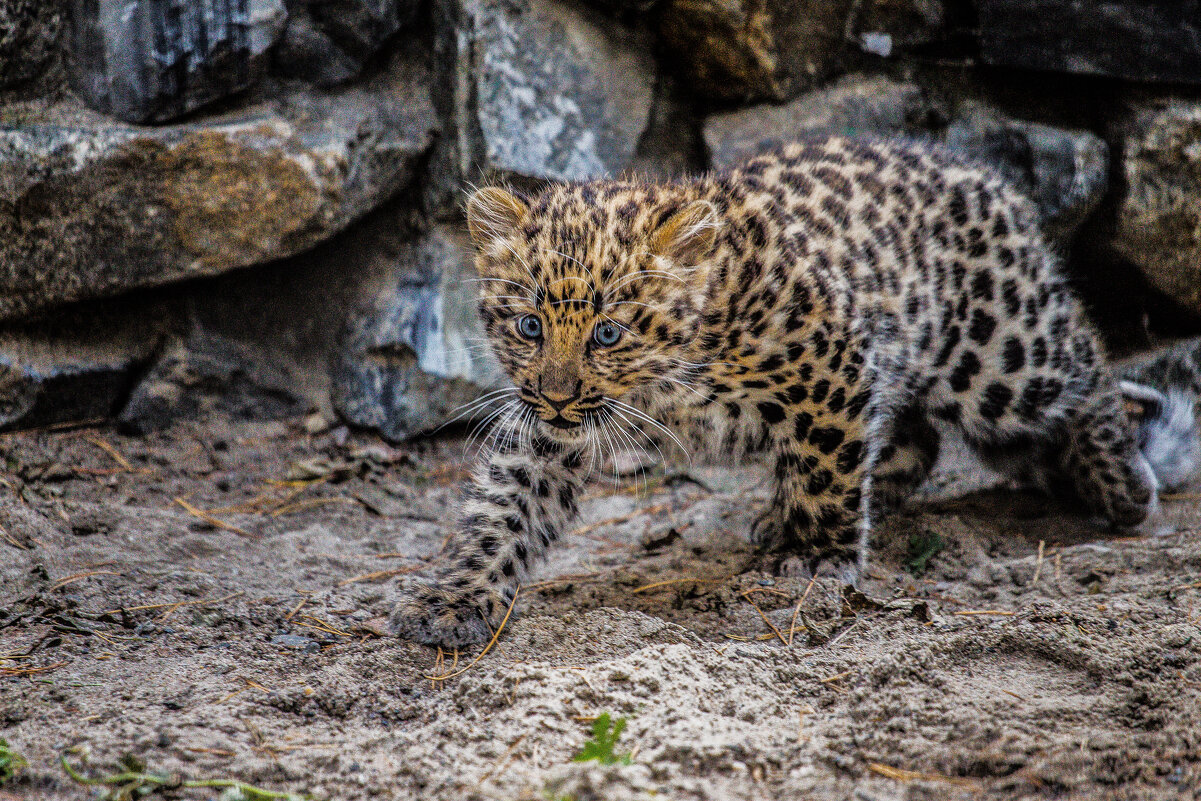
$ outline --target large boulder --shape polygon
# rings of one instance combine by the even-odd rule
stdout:
[[[854,0],[667,0],[658,7],[658,30],[662,44],[699,95],[721,102],[787,99],[826,80],[838,70],[848,53],[848,25],[857,4]]]
[[[982,57],[986,63],[1040,70],[1110,76],[1146,81],[1201,83],[1201,9],[1196,2],[1149,2],[1145,0],[1111,0],[1101,3],[1072,0],[979,0],[979,26]]]
[[[1103,140],[1089,132],[1067,130],[1016,119],[981,103],[971,101],[951,102],[914,85],[879,76],[846,76],[828,88],[809,93],[785,105],[763,105],[710,117],[705,123],[704,136],[716,167],[731,166],[757,152],[803,137],[826,134],[889,137],[901,136],[939,143],[998,170],[1037,201],[1051,238],[1065,243],[1100,200],[1107,187],[1108,150]]]
[[[245,0],[241,4],[138,0],[71,0],[72,81],[77,91],[91,107],[129,122],[161,122],[170,120],[253,85],[267,69],[270,50],[282,33],[287,15],[283,0]]]
[[[440,111],[453,131],[443,141],[434,167],[433,194],[441,193],[433,205],[450,212],[458,203],[461,185],[495,178],[577,180],[614,174],[629,166],[648,121],[654,96],[655,66],[647,34],[582,7],[545,0],[439,0],[435,13]]]
[[[436,124],[424,71],[399,61],[370,82],[339,92],[297,94],[217,119],[154,129],[126,126],[74,107],[31,109],[21,127],[0,129],[0,320],[42,307],[221,272],[299,253],[332,235],[409,184],[432,141]]]
[[[466,279],[475,273],[470,265],[471,246],[461,226],[437,226],[399,254],[390,282],[357,314],[352,317],[333,370],[333,403],[340,414],[352,424],[373,428],[394,441],[431,431],[461,415],[460,420],[468,422],[486,409],[470,405],[482,391],[502,385],[502,374],[486,346],[482,326],[476,313],[476,284]]]
[[[1125,188],[1119,202],[1113,244],[1117,251],[1139,268],[1151,284],[1194,313],[1201,314],[1201,103],[1177,100],[1149,104],[1138,108],[1126,128],[1118,133],[1123,140],[1121,164]]]

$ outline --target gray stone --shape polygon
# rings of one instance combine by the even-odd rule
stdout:
[[[475,284],[467,279],[475,273],[470,265],[470,243],[461,227],[437,226],[399,256],[392,282],[362,313],[353,315],[336,363],[333,376],[333,402],[339,413],[350,423],[375,429],[393,441],[428,432],[450,421],[463,405],[477,398],[483,390],[502,385],[501,372],[484,345],[483,332],[476,311]]]
[[[1125,129],[1118,132],[1123,141],[1121,167],[1124,179],[1124,191],[1119,201],[1113,247],[1137,267],[1152,285],[1195,314],[1201,314],[1201,103],[1178,100],[1146,104],[1138,109]]]
[[[301,650],[306,653],[317,653],[320,649],[320,644],[316,641],[308,637],[297,635],[282,634],[280,635],[275,635],[271,638],[270,643],[275,646],[293,649]]]
[[[395,34],[413,21],[420,5],[414,0],[288,0],[289,17],[286,32],[275,52],[275,69],[281,76],[309,81],[321,86],[332,86],[346,82],[358,76],[370,58]]]
[[[136,371],[149,361],[168,329],[166,311],[156,304],[137,303],[135,309],[126,304],[64,310],[51,319],[10,324],[0,329],[0,429],[28,428],[109,417],[123,400]]]
[[[414,19],[421,5],[420,0],[299,0],[305,5],[316,22],[346,53],[358,59],[365,60],[377,51],[386,41]]]
[[[353,88],[325,93],[299,93],[228,116],[191,124],[151,129],[118,125],[87,111],[67,106],[31,110],[20,127],[0,127],[0,319],[60,303],[223,272],[288,256],[312,248],[408,185],[422,164],[436,126],[425,70],[399,56],[379,74]]]
[[[1065,242],[1096,208],[1108,186],[1109,149],[1104,141],[1089,131],[1063,129],[1008,117],[995,110],[979,104],[966,104],[943,133],[943,142],[976,160],[990,164],[1034,199],[1043,215],[1046,234],[1055,241]]]
[[[139,435],[166,428],[177,420],[206,418],[215,413],[239,419],[278,419],[300,415],[312,405],[291,372],[270,359],[259,349],[198,328],[185,340],[175,342],[160,355],[130,394],[118,416],[118,422],[124,431]]]
[[[825,134],[915,137],[937,142],[998,170],[1036,201],[1045,218],[1048,235],[1065,243],[1099,202],[1107,187],[1108,148],[1100,138],[1086,131],[1071,131],[1011,118],[983,104],[968,101],[955,105],[912,84],[896,82],[881,76],[853,76],[845,77],[829,88],[806,94],[783,106],[765,105],[710,117],[703,132],[716,167],[727,167],[766,149],[807,136]]]
[[[725,102],[744,102],[756,100],[784,100],[813,87],[837,73],[849,52],[847,32],[855,8],[862,3],[852,0],[665,0],[656,12],[660,42],[699,95]]]
[[[242,0],[238,3],[184,0],[71,0],[72,81],[78,92],[91,107],[130,122],[161,122],[170,120],[253,85],[267,69],[270,49],[282,33],[287,16],[283,0]]]
[[[1180,2],[1152,2],[1148,0],[1108,0],[1103,3],[1083,3],[1078,0],[979,0],[981,54],[985,63],[1041,70],[1111,76],[1146,81],[1201,83],[1201,3],[1191,0]]]
[[[324,31],[316,23],[309,14],[306,7],[302,5],[290,13],[286,32],[275,51],[274,60],[274,70],[282,76],[306,81],[322,87],[331,87],[350,81],[358,75],[363,66],[363,60],[347,53]]]
[[[63,18],[61,3],[56,0],[0,0],[0,89],[31,81],[37,78],[57,56]]]
[[[655,68],[648,36],[581,7],[544,0],[442,0],[436,7],[436,49],[438,57],[440,110],[454,131],[441,143],[431,192],[440,194],[433,204],[443,211],[452,210],[461,202],[460,189],[464,182],[476,183],[497,177],[574,180],[611,175],[629,166],[648,120],[654,94]]]

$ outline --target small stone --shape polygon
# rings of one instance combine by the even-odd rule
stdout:
[[[274,635],[271,639],[271,644],[281,647],[302,650],[306,652],[313,652],[319,650],[320,646],[317,642],[307,637],[296,635],[282,634],[284,635]]]
[[[331,423],[321,412],[316,412],[307,416],[303,421],[302,426],[305,433],[311,436],[321,435],[331,429]]]

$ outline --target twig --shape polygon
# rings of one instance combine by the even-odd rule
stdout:
[[[523,733],[511,744],[493,766],[487,771],[477,780],[477,784],[482,784],[508,762],[514,752],[526,738],[528,735]]]
[[[331,503],[349,503],[353,504],[360,503],[355,499],[337,496],[329,497],[313,498],[279,507],[269,513],[269,517],[276,517],[306,508]]]
[[[423,568],[424,564],[407,567],[375,571],[358,575],[342,581],[337,584],[338,588],[343,586],[362,581],[368,581],[387,578],[414,572]]]
[[[1036,564],[1034,573],[1030,583],[1033,585],[1037,584],[1040,576],[1044,558],[1045,540],[1040,539],[1038,548]]]
[[[92,570],[65,577],[54,584],[49,588],[53,590],[82,579],[98,575],[121,575],[115,571]]]
[[[244,594],[240,591],[215,599],[206,599],[191,601],[169,602],[117,608],[103,611],[99,615],[105,615],[136,611],[141,611],[171,607],[173,610],[185,606],[212,604],[220,603]]]
[[[85,436],[84,439],[94,445],[102,449],[125,470],[129,472],[138,472],[130,462],[113,446],[107,442],[97,437]]]
[[[771,622],[761,608],[749,597],[749,593],[755,590],[749,590],[741,594],[743,599],[750,603],[773,633],[779,638],[780,642],[786,646],[789,644],[777,627]]]
[[[30,550],[29,546],[24,545],[13,537],[4,527],[0,526],[0,536],[2,536],[6,542],[21,550]]]
[[[258,534],[252,534],[238,527],[228,523],[201,510],[191,504],[181,497],[175,497],[174,501],[188,512],[202,520],[218,528],[228,530],[248,538],[256,538]]]
[[[721,583],[729,579],[703,579],[685,577],[681,578],[666,580],[645,585],[634,589],[631,592],[636,594],[653,589],[674,584],[691,582],[696,583]]]
[[[906,782],[917,780],[932,781],[946,783],[962,787],[978,787],[979,783],[972,780],[935,774],[911,771],[873,762],[868,764],[868,769],[879,775],[899,781]]]
[[[0,667],[0,677],[13,677],[29,675],[47,672],[61,667],[67,664],[67,661],[57,663],[40,667],[32,667],[28,668],[16,667]]]
[[[790,622],[788,641],[787,645],[791,647],[795,630],[796,621],[803,604],[815,583],[816,579],[816,575],[811,577],[801,597],[798,601]]]
[[[629,513],[612,518],[592,523],[581,527],[571,532],[571,536],[581,536],[604,526],[620,524],[644,515],[655,514],[668,508],[669,504],[657,504],[641,509],[635,510]]]

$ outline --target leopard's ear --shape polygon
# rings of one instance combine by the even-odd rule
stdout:
[[[652,254],[666,258],[680,266],[693,266],[709,255],[715,246],[721,223],[716,207],[708,201],[698,200],[690,203],[674,213],[659,225],[651,235],[650,248]]]
[[[524,200],[504,189],[497,187],[487,187],[474,192],[467,204],[467,218],[470,235],[478,248],[485,249],[498,241],[508,239],[527,216],[529,209]]]

